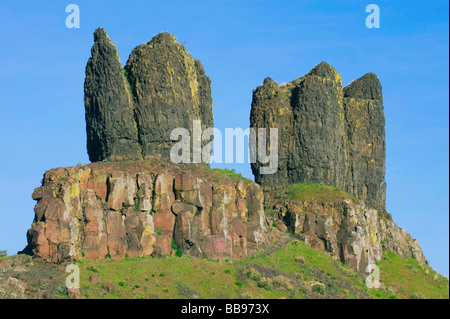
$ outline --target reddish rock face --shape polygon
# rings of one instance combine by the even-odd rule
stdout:
[[[187,256],[212,258],[242,258],[268,245],[263,206],[263,196],[261,188],[253,182],[217,176],[213,170],[203,169],[190,169],[188,173],[178,168],[151,169],[145,162],[132,161],[119,164],[99,162],[87,165],[82,168],[58,168],[46,172],[41,187],[37,188],[32,196],[37,201],[34,222],[28,233],[28,251],[42,260],[54,262],[83,257],[93,259],[133,257],[153,255],[162,257],[171,253],[173,244]]]
[[[364,272],[368,264],[381,260],[383,249],[391,251],[404,258],[413,256],[421,263],[427,262],[416,240],[395,224],[388,214],[367,207],[362,201],[356,202],[350,199],[342,199],[332,202],[286,200],[273,196],[273,191],[266,192],[266,200],[260,186],[248,180],[236,179],[221,175],[210,169],[170,165],[163,167],[159,164],[141,161],[131,161],[119,163],[96,162],[80,168],[58,168],[46,172],[41,186],[35,190],[32,196],[36,201],[34,222],[28,232],[28,245],[26,250],[39,259],[49,262],[59,262],[83,257],[95,259],[149,256],[163,257],[173,253],[174,246],[185,255],[201,258],[243,258],[269,246],[289,233],[314,248],[327,251],[331,256],[357,271]],[[267,220],[264,211],[264,204],[271,213],[271,218]]]

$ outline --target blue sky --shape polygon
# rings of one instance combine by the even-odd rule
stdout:
[[[449,275],[449,76],[448,1],[241,1],[120,1],[56,1],[41,3],[34,1],[8,1],[0,0],[0,88],[0,249],[7,249],[11,255],[26,246],[26,232],[32,223],[34,202],[31,198],[32,189],[39,186],[43,173],[51,168],[89,162],[87,157],[83,97],[84,72],[93,42],[92,32],[101,25],[117,46],[123,65],[134,47],[149,40],[160,31],[172,32],[192,55],[203,63],[206,73],[212,80],[213,108],[216,128],[248,127],[252,92],[268,75],[280,84],[301,77],[322,60],[331,63],[343,77],[344,86],[368,72],[375,72],[382,82],[386,120],[386,161],[387,207],[397,224],[417,238],[432,266],[442,274]],[[378,4],[381,12],[381,28],[367,29],[365,7],[371,3]],[[72,2],[80,7],[80,29],[67,29],[65,6]],[[245,176],[252,177],[249,164],[224,164],[215,166],[234,168]]]

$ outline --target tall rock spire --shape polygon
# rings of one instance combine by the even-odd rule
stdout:
[[[381,85],[375,74],[369,73],[343,89],[341,75],[327,62],[322,62],[304,76],[281,86],[268,78],[264,79],[264,84],[253,91],[250,125],[254,128],[279,128],[279,166],[276,174],[266,175],[260,174],[260,163],[251,164],[256,182],[264,186],[281,185],[308,182],[322,183],[335,186],[363,200],[371,207],[385,210],[385,184],[384,180],[385,150],[384,116],[382,102]]]
[[[369,73],[354,81],[344,88],[344,106],[346,117],[346,129],[348,158],[347,161],[347,176],[346,180],[347,184],[344,188],[355,196],[363,200],[370,206],[378,208],[385,209],[386,189],[385,178],[385,119],[383,111],[383,102],[381,84],[374,73]]]
[[[192,137],[193,120],[200,120],[202,131],[208,127],[213,127],[213,119],[210,80],[205,74],[202,64],[188,53],[183,45],[179,44],[172,34],[165,32],[157,35],[149,42],[136,47],[131,53],[125,68],[133,91],[135,103],[135,111],[140,142],[144,157],[151,156],[157,154],[164,158],[169,158],[170,150],[173,143],[169,138],[172,130],[176,128],[184,128],[189,130]]]
[[[280,87],[274,81],[266,79],[263,85],[254,90],[250,121],[251,128],[267,128],[277,127],[279,131],[279,165],[277,173],[270,175],[259,174],[260,163],[251,164],[256,182],[265,185],[276,185],[306,181],[343,186],[343,182],[345,167],[343,142],[344,128],[342,98],[343,94],[341,77],[335,69],[326,62],[322,62],[314,68],[306,75]]]
[[[170,137],[172,130],[178,128],[187,129],[193,139],[193,120],[201,120],[201,131],[213,125],[212,103],[210,79],[205,74],[202,64],[191,56],[172,34],[166,32],[158,34],[149,42],[136,47],[132,52],[124,69],[122,68],[116,48],[102,28],[98,28],[94,34],[95,43],[92,49],[92,55],[86,66],[85,97],[87,144],[89,156],[91,162],[105,160],[114,161],[152,157],[158,157],[165,161],[170,161],[170,151],[175,142]],[[199,141],[204,145],[210,141]]]
[[[125,77],[116,47],[102,28],[98,28],[94,34],[94,44],[91,50],[92,55],[86,66],[86,77],[84,86],[85,98],[84,97],[87,138],[87,149],[90,161],[133,159],[142,157],[138,141],[137,129],[135,124],[129,86]]]

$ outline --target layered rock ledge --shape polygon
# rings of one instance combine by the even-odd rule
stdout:
[[[314,248],[327,251],[329,255],[351,268],[364,273],[368,265],[380,262],[383,256],[383,251],[390,251],[403,258],[412,257],[425,264],[427,261],[416,239],[395,224],[390,214],[369,207],[362,201],[333,187],[319,184],[297,184],[285,188],[283,187],[265,193],[265,209],[267,218],[271,221],[271,225],[282,231],[286,231]]]
[[[261,186],[236,174],[216,169],[169,164],[162,161],[148,161],[98,162],[82,166],[52,169],[45,173],[41,186],[36,188],[32,196],[36,201],[34,222],[28,232],[28,245],[24,252],[47,262],[63,262],[78,258],[102,259],[146,256],[165,257],[179,250],[182,254],[199,258],[225,258],[240,259],[282,242],[291,235],[315,248],[327,251],[333,258],[358,271],[364,272],[368,264],[373,264],[381,260],[383,250],[391,251],[404,258],[412,257],[423,263],[427,262],[416,240],[395,224],[389,214],[368,207],[362,201],[333,187],[320,185],[308,190],[309,184],[300,184],[265,192]]]
[[[262,189],[250,180],[229,178],[209,168],[185,169],[181,167],[146,161],[125,162],[116,163],[97,162],[84,166],[52,169],[45,173],[42,183],[33,193],[33,199],[37,200],[34,222],[28,233],[28,244],[26,251],[45,261],[56,262],[84,257],[93,259],[133,257],[152,255],[162,257],[171,254],[172,249],[178,249],[184,254],[201,258],[242,258],[263,248],[268,244],[266,221],[264,214]]]

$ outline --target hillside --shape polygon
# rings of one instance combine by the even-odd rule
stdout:
[[[293,298],[297,299],[320,298],[372,298],[393,299],[416,298],[449,298],[449,280],[434,272],[429,266],[423,266],[412,258],[404,259],[386,251],[379,265],[380,269],[382,289],[368,289],[365,284],[365,277],[328,256],[325,252],[314,249],[296,239],[287,236],[283,240],[288,243],[284,246],[279,244],[255,255],[238,261],[211,259],[202,259],[185,256],[178,257],[173,255],[163,259],[156,259],[152,257],[128,258],[117,260],[106,259],[95,261],[83,258],[74,262],[80,267],[81,279],[80,296],[87,299],[108,298],[179,298],[183,299],[210,298]],[[0,257],[0,298],[68,298],[65,282],[65,264],[54,264],[32,261],[30,257],[22,255]],[[27,287],[23,295],[18,288],[13,289],[5,283],[10,276],[26,283]]]

